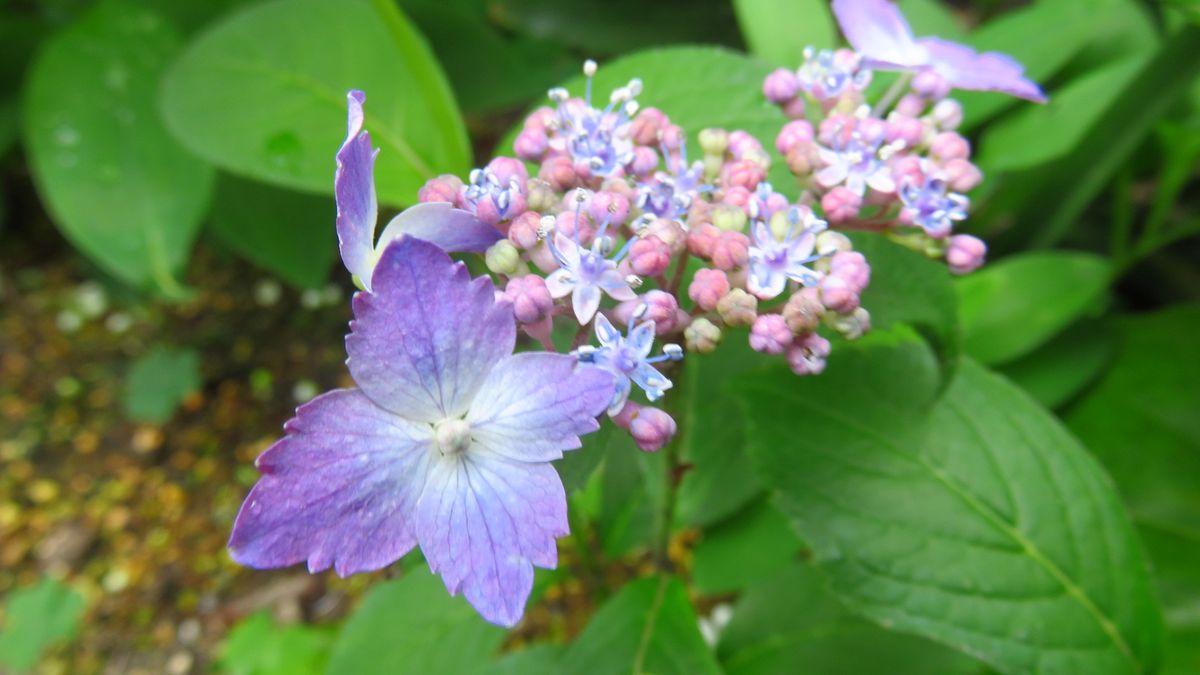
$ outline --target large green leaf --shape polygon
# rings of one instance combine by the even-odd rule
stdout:
[[[1044,407],[1054,409],[1068,402],[1101,376],[1115,352],[1115,339],[1107,323],[1100,320],[1084,320],[1072,326],[1034,351],[1001,367],[1000,372],[1020,386]]]
[[[231,675],[321,675],[324,671],[332,641],[332,631],[305,625],[280,625],[274,622],[266,612],[260,612],[239,622],[230,633],[225,643],[220,660],[221,672]]]
[[[1200,354],[1195,337],[1200,333],[1200,306],[1181,306],[1151,315],[1128,318],[1119,325],[1122,345],[1113,366],[1093,391],[1067,412],[1066,423],[1110,470],[1136,518],[1200,539],[1200,414]]]
[[[833,48],[837,43],[837,36],[828,3],[824,0],[734,0],[733,4],[736,12],[739,25],[751,52],[771,64],[794,69],[803,61],[804,48],[811,46],[819,50]]]
[[[161,72],[180,46],[176,33],[166,21],[146,8],[119,0],[105,0],[45,44],[31,66],[24,95],[24,138],[36,184],[57,225],[78,248],[111,274],[133,285],[176,296],[183,292],[176,277],[185,264],[209,200],[213,176],[211,168],[188,154],[173,141],[161,124],[155,103]]]
[[[166,422],[185,398],[199,389],[202,383],[200,372],[200,357],[195,351],[187,349],[175,349],[157,345],[135,360],[130,367],[125,379],[121,401],[123,410],[128,417],[136,421],[157,424]]]
[[[224,175],[219,180],[208,229],[222,244],[298,287],[311,288],[319,286],[327,281],[337,246],[334,224],[334,204],[332,199],[278,188],[265,184]]]
[[[827,588],[826,580],[810,564],[794,562],[748,589],[736,602],[731,621],[721,634],[717,649],[723,670],[728,675],[859,675],[869,673],[886,673],[890,675],[963,675],[980,672],[978,663],[952,650],[920,638],[887,631],[850,613]]]
[[[1103,258],[1090,254],[1075,252],[1055,251],[1027,253],[1008,258],[958,280],[955,285],[958,292],[963,330],[963,346],[966,353],[986,364],[1003,363],[1025,355],[1057,334],[1095,305],[1107,286],[1110,268]]]
[[[764,477],[777,490],[777,504],[789,517],[831,579],[834,590],[854,610],[886,626],[932,638],[975,656],[1002,672],[1138,673],[1152,670],[1160,658],[1161,621],[1142,550],[1108,476],[1056,420],[1015,387],[970,361],[963,362],[950,386],[938,397],[938,372],[931,354],[921,343],[905,339],[881,345],[882,336],[861,347],[839,350],[822,376],[797,382],[786,369],[746,386],[750,449]]]
[[[33,586],[14,590],[4,598],[6,619],[0,634],[0,666],[7,666],[22,671],[32,668],[46,648],[57,642],[71,639],[77,633],[79,620],[85,608],[84,597],[79,592],[51,578],[45,578]]]
[[[380,200],[395,204],[413,203],[424,180],[443,172],[462,174],[469,168],[470,153],[464,126],[446,80],[422,39],[390,0],[329,2],[325,0],[275,0],[247,7],[205,30],[172,67],[165,81],[162,103],[168,126],[193,152],[234,173],[292,188],[325,193],[332,192],[333,157],[345,135],[347,90],[360,88],[367,93],[366,127],[381,150],[374,169]]]
[[[682,583],[670,577],[651,577],[637,580],[624,587],[599,610],[564,655],[560,672],[564,675],[621,675],[651,673],[658,675],[700,675],[720,672],[715,659],[699,632],[697,619]]]
[[[400,580],[381,583],[374,588],[343,627],[334,645],[327,675],[427,675],[433,673],[469,673],[483,668],[490,663],[505,634],[504,630],[486,622],[460,597],[451,597],[438,577],[416,568]]]
[[[773,153],[773,140],[786,120],[777,108],[764,99],[759,85],[772,68],[768,64],[743,54],[716,47],[681,46],[646,50],[601,64],[595,79],[594,90],[599,102],[606,102],[610,91],[636,77],[643,81],[643,94],[637,98],[641,107],[658,107],[689,134],[691,153],[698,155],[697,133],[705,127],[721,127],[729,130],[743,129],[763,142],[766,149]],[[795,181],[781,157],[776,156],[769,176],[777,190],[794,192]],[[513,141],[522,128],[518,123],[497,146],[497,154],[511,154]],[[584,88],[583,76],[577,76],[562,84],[572,93],[582,95]]]
[[[774,575],[794,561],[804,546],[785,517],[765,499],[760,499],[732,517],[704,531],[693,553],[692,580],[697,591],[704,594],[715,594],[740,590],[749,585]],[[744,455],[741,462],[748,463]]]

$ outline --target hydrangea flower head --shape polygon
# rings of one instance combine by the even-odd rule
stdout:
[[[532,586],[534,566],[556,566],[556,538],[568,532],[564,488],[551,462],[581,445],[579,436],[598,429],[596,418],[612,400],[614,384],[610,372],[578,363],[574,356],[541,352],[513,354],[516,327],[509,304],[495,300],[495,289],[487,278],[471,279],[465,267],[428,242],[407,235],[388,245],[374,270],[370,292],[357,293],[347,346],[349,370],[359,388],[331,391],[302,406],[285,427],[286,436],[266,450],[256,463],[263,475],[249,494],[235,522],[229,545],[234,560],[251,567],[272,568],[306,561],[311,572],[332,568],[341,576],[387,567],[417,545],[451,594],[462,593],[486,620],[509,627],[519,621]]]
[[[851,45],[867,58],[867,65],[880,70],[934,71],[954,87],[966,90],[998,91],[1036,102],[1044,102],[1048,99],[1037,84],[1024,76],[1024,67],[1007,55],[995,52],[978,53],[969,46],[933,37],[917,38],[896,5],[888,0],[833,0],[833,9],[843,33]]]
[[[622,169],[634,160],[634,145],[630,137],[631,116],[637,111],[636,97],[641,93],[642,82],[636,79],[612,92],[608,105],[602,109],[594,106],[592,98],[593,78],[596,71],[596,62],[587,61],[584,70],[587,81],[584,99],[571,99],[566,89],[552,89],[548,95],[557,106],[553,124],[562,135],[551,142],[569,155],[578,170],[597,176],[608,176]]]
[[[782,240],[778,239],[764,220],[756,220],[752,228],[753,244],[749,252],[749,274],[747,278],[747,287],[750,292],[762,299],[771,299],[783,292],[789,279],[805,286],[815,285],[821,278],[820,273],[806,266],[822,257],[814,254],[817,234],[826,229],[827,224],[815,216],[810,210],[793,207],[788,213],[789,228]]]

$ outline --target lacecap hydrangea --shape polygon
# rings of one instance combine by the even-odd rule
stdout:
[[[355,388],[331,391],[302,406],[256,463],[262,474],[237,517],[228,547],[236,562],[267,569],[305,562],[313,573],[332,567],[339,576],[381,569],[417,547],[451,594],[462,593],[486,620],[509,627],[521,621],[536,567],[556,566],[556,539],[568,533],[567,496],[552,462],[582,447],[582,437],[609,423],[621,428],[646,452],[670,444],[678,425],[659,402],[675,394],[673,378],[680,359],[704,357],[733,335],[758,352],[782,357],[799,377],[823,372],[836,337],[854,340],[870,329],[870,314],[860,301],[871,280],[870,261],[855,249],[846,231],[873,230],[965,273],[981,266],[987,249],[981,240],[954,230],[969,215],[969,193],[982,179],[966,139],[957,132],[963,109],[949,95],[953,89],[993,90],[1040,102],[1046,97],[1012,59],[934,38],[916,38],[896,7],[885,0],[834,0],[833,8],[852,49],[806,50],[804,63],[766,75],[762,94],[781,108],[781,127],[772,144],[796,180],[778,189],[766,180],[773,158],[762,141],[738,129],[700,129],[697,151],[688,156],[688,134],[659,109],[638,106],[644,85],[635,78],[600,101],[592,90],[596,63],[585,63],[586,89],[582,98],[558,88],[527,118],[510,157],[498,157],[466,177],[437,176],[376,236],[378,210],[372,174],[376,151],[364,126],[364,93],[349,92],[347,137],[336,157],[337,232],[342,260],[358,286],[346,348]],[[901,71],[894,85],[875,100],[866,99],[874,72]],[[447,254],[482,255],[489,275],[475,277]]]

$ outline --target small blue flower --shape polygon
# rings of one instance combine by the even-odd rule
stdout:
[[[559,298],[571,295],[573,311],[580,325],[585,325],[595,316],[600,304],[602,292],[619,301],[636,300],[636,294],[627,280],[616,267],[637,238],[630,239],[612,260],[605,257],[605,249],[612,241],[605,236],[608,224],[604,223],[589,249],[580,244],[578,226],[574,238],[568,238],[560,232],[554,232],[546,243],[561,268],[547,276],[546,283],[552,297]]]
[[[817,181],[824,187],[829,188],[844,183],[845,187],[861,197],[868,187],[879,192],[889,193],[895,191],[895,183],[890,170],[881,155],[882,138],[868,140],[856,131],[847,136],[840,132],[836,134],[832,148],[820,147],[818,152],[824,167],[816,175]]]
[[[806,266],[823,256],[813,254],[817,234],[826,229],[828,223],[814,216],[811,211],[792,207],[788,212],[789,229],[782,240],[777,239],[768,224],[762,220],[756,220],[752,227],[752,245],[749,250],[749,273],[746,287],[756,296],[763,299],[771,299],[783,292],[789,279],[805,286],[813,286],[819,282],[822,274]]]
[[[711,191],[712,187],[704,183],[704,164],[699,159],[688,166],[686,143],[681,148],[679,157],[672,161],[672,155],[664,148],[661,153],[665,158],[670,171],[660,171],[655,173],[652,179],[639,186],[637,205],[645,212],[662,218],[679,219],[687,212],[696,196],[703,192]]]
[[[904,204],[902,218],[922,228],[932,237],[940,239],[948,235],[951,231],[955,222],[964,220],[967,216],[969,200],[966,196],[955,193],[948,193],[945,181],[938,179],[928,179],[922,187],[914,183],[907,183],[900,189],[900,196]]]
[[[607,412],[611,415],[617,415],[625,405],[634,383],[644,391],[649,401],[655,402],[673,385],[653,364],[682,358],[682,349],[676,344],[664,345],[663,354],[653,357],[649,356],[654,342],[656,327],[653,321],[636,322],[645,314],[646,309],[643,304],[631,317],[627,334],[623,336],[603,314],[596,315],[595,330],[600,347],[584,347],[577,352],[581,361],[590,362],[616,375],[616,388]]]
[[[805,60],[796,73],[801,88],[819,100],[831,100],[839,98],[847,89],[862,91],[871,83],[872,71],[862,66],[862,56],[845,50],[834,51],[830,50],[817,51],[808,46],[803,53]]]
[[[613,91],[608,105],[602,109],[594,108],[592,100],[593,77],[596,70],[595,62],[588,61],[584,70],[587,77],[586,91],[584,100],[570,99],[566,89],[556,88],[549,91],[549,98],[558,105],[554,124],[560,129],[563,140],[553,141],[569,154],[576,166],[584,166],[596,176],[607,176],[630,163],[634,157],[634,146],[629,133],[631,118],[638,108],[634,98],[641,93],[642,83],[637,79],[631,80],[628,84]]]

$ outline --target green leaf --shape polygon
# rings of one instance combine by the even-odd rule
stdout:
[[[335,208],[332,199],[278,188],[265,184],[223,175],[218,182],[215,200],[209,222],[209,230],[222,244],[299,288],[316,288],[328,280],[330,267],[335,257],[337,242],[334,227]]]
[[[619,445],[624,449],[628,449],[628,444],[620,437],[626,435],[611,424],[601,424],[600,429],[582,438],[582,448],[564,453],[562,459],[553,463],[557,470],[568,494],[582,490],[610,451],[619,451],[615,447]]]
[[[704,594],[716,594],[739,590],[751,584],[772,576],[795,560],[804,546],[785,517],[772,505],[764,499],[756,502],[734,516],[704,532],[693,553],[692,580],[697,591]]]
[[[330,2],[323,0],[274,0],[245,8],[203,31],[171,68],[164,84],[162,105],[169,128],[190,150],[233,173],[282,186],[327,194],[332,192],[333,158],[345,135],[347,90],[360,88],[367,94],[366,127],[381,150],[375,165],[376,188],[383,203],[412,204],[423,181],[440,173],[465,174],[471,159],[465,129],[445,78],[421,38],[390,0]]]
[[[1190,24],[1165,41],[1155,55],[1137,74],[1116,100],[1088,131],[1087,140],[1063,160],[1052,165],[1015,218],[1017,223],[1025,223],[1024,227],[1015,228],[1013,236],[1030,236],[1034,246],[1048,247],[1062,240],[1090,202],[1098,196],[1118,168],[1124,164],[1155,123],[1164,115],[1200,72],[1200,59],[1192,58],[1200,49],[1200,28]]]
[[[902,11],[912,27],[915,34],[919,36],[937,36],[943,39],[959,42],[966,42],[966,33],[960,22],[946,5],[940,0],[902,0]]]
[[[106,0],[47,42],[39,52],[29,72],[24,97],[23,122],[24,139],[36,185],[53,218],[68,239],[106,271],[129,284],[174,296],[184,294],[176,276],[184,267],[210,198],[213,175],[211,168],[186,153],[170,137],[160,122],[155,103],[160,78],[166,63],[178,51],[179,41],[174,29],[156,13],[121,0]]]
[[[1047,105],[1025,106],[988,128],[979,151],[978,163],[987,173],[1027,168],[1058,158],[1068,153],[1087,137],[1088,130],[1108,107],[1113,104],[1147,61],[1142,55],[1125,59],[1092,71],[1058,90]]]
[[[793,563],[772,576],[755,584],[738,599],[729,624],[721,633],[717,649],[723,670],[728,675],[858,675],[866,673],[886,673],[890,675],[950,675],[979,673],[978,663],[952,650],[920,638],[888,631],[856,616],[844,608],[827,587],[827,582],[817,570],[807,563]]]
[[[773,152],[771,141],[786,121],[778,109],[763,99],[759,85],[772,68],[765,62],[725,49],[712,47],[681,46],[646,50],[601,64],[594,81],[594,91],[599,101],[606,101],[610,91],[636,77],[643,81],[643,93],[637,99],[642,107],[658,107],[689,134],[689,146],[694,152],[698,147],[697,134],[706,127],[721,127],[730,130],[743,129],[763,141],[768,151]],[[795,180],[781,157],[775,156],[769,178],[777,190],[794,192]],[[511,154],[513,141],[522,128],[518,123],[497,146],[497,154]],[[582,95],[584,88],[584,77],[577,76],[561,84],[571,92]]]
[[[504,638],[505,630],[484,621],[462,598],[449,596],[439,577],[415,569],[402,579],[380,583],[374,587],[343,627],[335,643],[327,671],[327,675],[426,675],[432,673],[469,673],[487,666]]]
[[[625,586],[598,611],[578,638],[569,646],[563,659],[561,672],[565,675],[627,675],[631,673],[652,673],[656,675],[698,675],[721,672],[714,657],[699,632],[697,618],[687,596],[687,591],[677,579],[665,577],[639,579]]]
[[[870,312],[873,330],[887,330],[898,325],[913,326],[935,346],[948,378],[956,363],[960,348],[958,302],[949,272],[943,263],[934,261],[876,234],[855,233],[852,237],[854,248],[862,253],[871,265],[871,283],[861,297],[862,306]]]
[[[230,633],[225,643],[219,663],[223,672],[233,675],[322,675],[332,642],[332,631],[301,624],[282,626],[275,623],[266,612],[260,612],[239,622]]]
[[[1166,310],[1155,314],[1125,318],[1118,324],[1121,346],[1111,369],[1094,389],[1066,413],[1065,422],[1111,472],[1137,520],[1188,535],[1200,542],[1200,418],[1196,414],[1200,407],[1200,362],[1196,356],[1196,336],[1200,329],[1200,306],[1190,305]]]
[[[752,53],[771,64],[795,69],[803,62],[803,52],[806,47],[812,46],[819,50],[836,47],[838,38],[828,4],[825,0],[734,0],[733,4],[742,33]]]
[[[54,579],[44,578],[35,585],[11,591],[5,599],[5,621],[0,632],[0,665],[20,671],[31,669],[37,662],[44,650],[54,644],[72,639],[77,633],[79,621],[85,609],[85,598],[77,591]]]
[[[744,424],[740,410],[731,397],[726,385],[739,376],[777,362],[769,356],[751,350],[748,341],[748,329],[730,329],[725,331],[721,347],[712,354],[696,355],[684,361],[684,386],[677,386],[675,395],[685,397],[684,408],[677,422],[685,426],[681,432],[683,460],[692,465],[679,483],[677,507],[680,521],[692,526],[707,526],[733,514],[753,500],[763,488],[744,452]]]
[[[628,434],[615,431],[606,449],[600,477],[601,505],[598,523],[603,551],[610,556],[617,557],[649,544],[659,529],[662,518],[664,459],[662,453],[646,453],[637,448]]]
[[[1043,406],[1054,409],[1066,403],[1099,378],[1109,364],[1115,350],[1115,340],[1106,322],[1085,320],[1069,328],[1034,351],[1001,367],[999,371],[1022,388]]]
[[[1027,253],[1007,258],[957,280],[955,286],[958,293],[963,330],[963,346],[966,353],[986,364],[1004,363],[1025,355],[1054,336],[1097,304],[1109,282],[1109,267],[1106,260],[1095,255],[1076,252],[1055,251]]]
[[[1161,621],[1144,558],[1127,515],[1103,470],[1053,417],[1013,386],[967,359],[939,399],[938,372],[931,354],[917,341],[902,341],[880,347],[877,339],[868,346],[839,349],[821,377],[797,380],[785,369],[747,384],[750,449],[764,478],[777,490],[777,501],[830,577],[833,588],[852,609],[885,626],[922,635],[964,651],[1002,672],[1138,673],[1152,670],[1160,658]]]
[[[198,354],[191,350],[178,350],[156,346],[135,361],[127,374],[122,397],[122,406],[126,415],[136,421],[158,424],[165,422],[172,416],[180,403],[190,394],[198,390],[201,385]]]
[[[559,645],[549,644],[535,644],[520,651],[506,654],[496,662],[485,667],[474,675],[557,675],[560,671],[562,658],[566,648]]]

